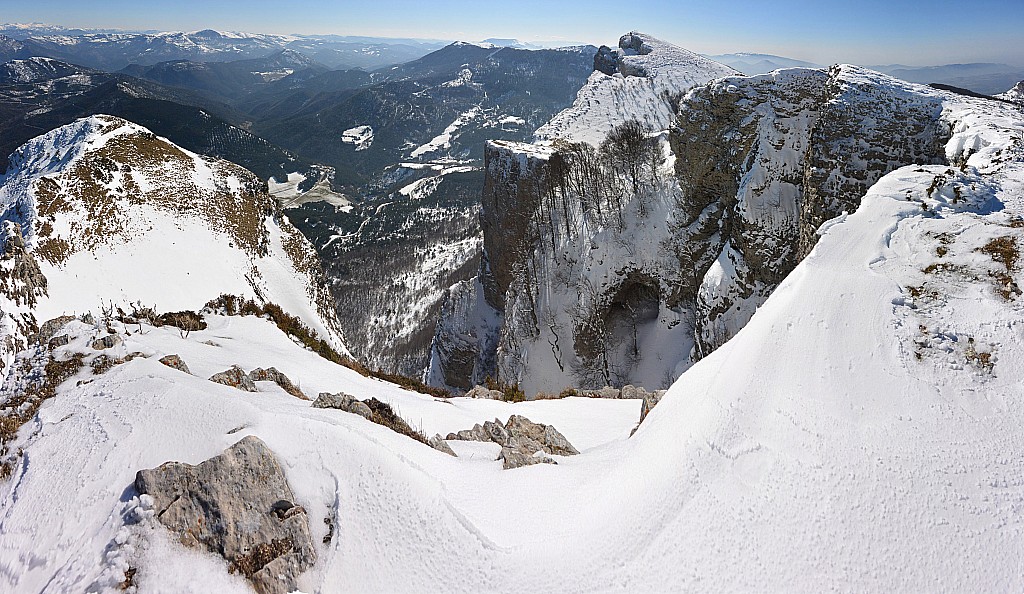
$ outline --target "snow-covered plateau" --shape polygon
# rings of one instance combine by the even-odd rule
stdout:
[[[674,135],[655,128],[646,140],[658,150],[650,192],[624,198],[612,229],[565,208],[539,227],[540,267],[499,263],[487,226],[501,220],[527,230],[535,212],[487,214],[484,201],[485,274],[457,288],[474,304],[456,327],[490,332],[508,320],[483,314],[522,298],[508,288],[561,299],[558,279],[618,274],[616,263],[662,258],[654,241],[672,235],[703,241],[704,261],[690,252],[692,301],[705,310],[665,310],[637,272],[619,309],[655,302],[654,316],[632,334],[649,356],[686,357],[698,344],[716,347],[691,359],[640,425],[641,400],[570,397],[513,403],[479,398],[437,398],[371,378],[321,357],[263,317],[206,312],[206,329],[191,331],[104,318],[103,301],[125,299],[193,309],[223,291],[280,303],[325,339],[340,342],[309,289],[314,272],[302,272],[280,238],[292,229],[272,207],[240,228],[203,207],[209,200],[273,201],[258,190],[247,191],[245,170],[190,154],[124,121],[100,116],[45,134],[22,148],[0,187],[5,231],[0,290],[10,337],[0,409],[6,422],[27,393],[42,402],[20,427],[0,426],[9,475],[0,481],[0,592],[252,592],[244,567],[260,556],[267,568],[295,543],[276,541],[245,559],[229,560],[163,525],[135,474],[170,461],[198,464],[253,435],[272,451],[295,499],[258,512],[282,520],[306,516],[315,561],[294,580],[300,592],[1011,592],[1024,590],[1024,284],[1018,252],[1024,240],[1024,112],[1005,102],[954,95],[848,66],[702,81],[681,100]],[[495,441],[445,440],[455,457],[345,409],[313,407],[309,399],[342,392],[362,401],[380,400],[427,438],[519,415],[554,429],[580,452],[506,470],[496,457],[508,455]],[[488,162],[511,199],[530,200],[524,184],[560,150],[555,137],[536,144],[490,143]],[[205,379],[236,365],[240,374],[273,367],[292,381],[254,381],[249,391]],[[519,369],[557,370],[543,358],[557,347],[524,333]],[[705,316],[710,325],[691,325],[683,348],[668,331],[726,302],[743,311]],[[66,319],[40,342],[25,329],[59,313],[95,315]],[[169,191],[168,178],[188,189],[177,196],[190,208],[169,210],[149,190]],[[558,335],[562,311],[534,313]],[[736,322],[720,342],[713,333],[720,316]],[[132,159],[115,160],[105,149],[126,142]],[[589,122],[580,104],[559,121]],[[159,176],[153,154],[166,155],[170,176]],[[137,185],[142,204],[117,189]],[[591,225],[554,233],[567,220]],[[762,267],[772,253],[790,264]],[[736,228],[762,233],[750,244]],[[242,284],[258,268],[263,283]],[[890,154],[880,136],[899,141]],[[513,313],[525,325],[529,309]]]

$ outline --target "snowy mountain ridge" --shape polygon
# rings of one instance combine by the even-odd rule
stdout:
[[[642,33],[633,32],[621,37],[617,50],[602,46],[595,57],[595,70],[578,94],[573,106],[561,112],[536,131],[535,138],[539,141],[551,141],[557,138],[575,142],[582,141],[597,145],[604,139],[613,126],[628,119],[636,119],[645,123],[655,130],[663,130],[669,126],[674,115],[672,99],[695,85],[703,84],[714,78],[736,74],[732,68]]]
[[[37,304],[3,302],[5,334],[16,344],[25,345],[29,335],[24,329],[55,317],[138,303],[164,311],[195,310],[222,294],[241,295],[253,300],[273,302],[295,315],[340,351],[344,349],[318,261],[310,245],[277,209],[264,184],[249,172],[231,163],[190,153],[128,121],[103,115],[82,119],[29,141],[11,156],[11,167],[0,180],[0,218],[5,224],[5,241],[23,246],[24,257],[36,263],[42,277]],[[6,349],[4,356],[7,361],[17,349]]]
[[[995,97],[1015,102],[1015,103],[1024,104],[1024,81],[1022,81],[1017,83],[1014,87],[1005,92],[998,95]]]
[[[732,338],[817,242],[819,227],[831,218],[856,210],[864,193],[883,175],[907,164],[951,164],[944,148],[955,125],[947,114],[962,98],[851,65],[827,69],[789,69],[753,77],[732,76],[696,86],[677,102],[679,110],[667,132],[648,141],[662,155],[640,184],[622,184],[624,171],[609,177],[609,166],[591,166],[578,147],[544,141],[536,145],[490,143],[482,217],[485,252],[479,283],[453,288],[435,336],[431,381],[463,389],[489,376],[520,384],[528,394],[557,392],[567,386],[640,385],[650,388],[666,387],[687,368]],[[646,104],[624,103],[621,111],[647,115]]]

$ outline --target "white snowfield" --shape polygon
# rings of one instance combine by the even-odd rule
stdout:
[[[350,144],[355,145],[355,150],[360,151],[368,149],[372,144],[374,137],[374,132],[371,126],[364,125],[348,129],[343,132],[341,141],[346,144]]]
[[[597,146],[603,141],[614,126],[630,119],[636,119],[658,132],[671,126],[675,114],[668,95],[680,95],[694,86],[701,85],[717,78],[739,74],[736,70],[705,57],[641,33],[626,34],[620,41],[620,47],[632,42],[638,42],[642,50],[618,49],[618,59],[628,74],[617,73],[610,75],[595,70],[578,93],[573,105],[558,114],[534,133],[537,141],[552,141],[558,138],[574,142],[585,142]]]

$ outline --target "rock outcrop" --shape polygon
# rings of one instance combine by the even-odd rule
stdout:
[[[260,594],[285,594],[299,589],[298,576],[313,565],[316,559],[306,511],[298,505],[281,467],[266,444],[256,437],[248,436],[219,455],[195,466],[178,462],[168,462],[154,469],[138,471],[134,485],[139,493],[152,498],[156,518],[184,545],[208,550],[222,556],[229,564],[229,571],[244,574]]]
[[[308,400],[305,394],[283,373],[273,367],[265,369],[261,368],[255,369],[249,373],[249,377],[253,382],[260,381],[267,381],[275,383],[291,395],[304,400]]]
[[[504,425],[497,419],[476,425],[471,429],[450,433],[446,439],[451,440],[494,442],[502,447],[498,460],[502,460],[504,470],[539,463],[557,463],[543,454],[567,456],[579,453],[564,436],[552,426],[533,422],[520,415],[512,415]]]
[[[94,340],[91,344],[91,347],[95,350],[102,350],[109,349],[121,344],[122,340],[120,336],[116,334],[108,334]]]
[[[313,402],[312,407],[317,408],[331,408],[347,412],[361,416],[368,420],[373,420],[372,410],[365,403],[348,394],[341,392],[334,394],[324,392],[319,394],[318,398]]]
[[[46,297],[48,284],[33,253],[27,250],[20,225],[13,221],[3,221],[0,230],[0,241],[3,251],[0,255],[0,372],[5,372],[15,353],[27,348],[33,339],[39,344],[46,344],[56,331],[74,318],[70,316],[61,316],[51,321],[45,333],[41,333],[34,311],[39,300]]]
[[[1014,87],[1007,91],[996,96],[998,98],[1016,103],[1024,107],[1024,81],[1022,81],[1017,83]]]
[[[159,362],[167,366],[189,374],[191,373],[186,363],[176,354],[169,354],[159,359]]]
[[[233,366],[229,369],[215,374],[209,378],[209,381],[222,384],[233,387],[240,390],[250,392],[258,392],[255,384],[246,372],[241,368],[237,366]]]

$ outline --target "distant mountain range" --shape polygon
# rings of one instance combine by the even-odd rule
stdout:
[[[217,31],[210,29],[193,32],[150,32],[98,31],[58,28],[45,25],[0,25],[0,59],[35,56],[50,57],[81,65],[110,71],[119,70],[133,64],[152,65],[165,61],[184,60],[215,62],[260,58],[288,49],[302,54],[330,68],[357,68],[374,69],[413,60],[446,45],[445,41],[364,37],[255,34]]]
[[[1024,78],[1024,68],[994,63],[970,63],[923,67],[915,67],[896,64],[868,67],[910,82],[926,84],[939,83],[968,89],[975,92],[987,95],[993,95],[1007,91]]]
[[[729,54],[707,55],[707,57],[724,64],[728,65],[746,75],[753,75],[767,73],[781,68],[804,67],[813,68],[821,66],[819,64],[768,54],[752,53],[731,53]]]
[[[194,152],[221,157],[243,166],[265,179],[273,175],[282,176],[292,171],[307,171],[312,164],[232,123],[241,123],[245,118],[231,107],[185,89],[171,87],[125,75],[108,73],[46,58],[31,58],[0,64],[0,155],[0,169],[6,168],[7,155],[30,138],[80,118],[100,113],[118,116],[140,124]]]

